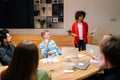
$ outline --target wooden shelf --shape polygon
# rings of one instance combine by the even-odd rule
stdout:
[[[46,22],[45,26],[46,25],[44,28],[60,28],[61,26],[59,24],[60,21],[63,25],[64,23],[63,24],[64,20],[64,0],[42,0],[38,1],[40,0],[35,0],[35,4],[34,2],[35,5],[33,5],[37,8],[36,9],[34,9],[38,11],[38,15],[37,16],[35,12],[35,19],[39,19],[37,18],[41,19],[39,18],[45,18]],[[37,5],[36,3],[37,1]],[[38,10],[39,8],[39,12]],[[35,21],[37,20],[33,20]],[[57,26],[56,24],[57,22]]]

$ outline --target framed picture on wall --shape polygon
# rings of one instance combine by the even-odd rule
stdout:
[[[53,22],[58,22],[58,17],[53,17]]]

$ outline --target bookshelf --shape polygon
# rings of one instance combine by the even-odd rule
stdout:
[[[57,29],[64,28],[63,26],[64,22],[64,0],[34,0],[34,22],[35,20],[37,23],[37,19],[42,19],[40,20],[45,19],[46,21],[44,25],[44,27],[41,27],[41,26],[37,28],[57,28]],[[35,26],[36,28],[36,25]]]

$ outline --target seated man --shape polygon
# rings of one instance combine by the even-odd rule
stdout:
[[[0,48],[0,61],[3,66],[8,65],[10,62],[13,54],[14,48],[15,48],[13,44],[10,44],[11,40],[12,37],[10,35],[8,30],[6,29],[2,29],[4,30],[0,30],[0,43],[1,41]]]
[[[101,43],[100,48],[100,52],[101,58],[98,63],[99,66],[102,71],[103,71],[102,74],[98,74],[87,78],[83,80],[120,80],[120,62],[119,64],[120,58],[120,37],[119,37],[112,36],[108,38],[103,42]]]
[[[104,75],[100,78],[104,78],[100,80],[120,80],[120,63],[119,65],[120,57],[120,37],[111,36],[111,37],[102,43],[100,47],[102,60],[100,61],[99,66],[102,67],[100,68],[104,70]]]
[[[63,54],[62,53],[60,49],[59,49],[54,41],[50,39],[50,34],[48,30],[44,30],[41,34],[42,38],[43,36],[43,41],[39,44],[39,48],[43,57],[46,58],[48,57],[48,52],[52,53],[52,57],[59,55]]]
[[[103,36],[102,42],[106,41],[107,40],[112,37],[112,34],[107,34]]]

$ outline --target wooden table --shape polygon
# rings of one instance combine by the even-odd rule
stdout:
[[[42,63],[40,58],[39,62],[38,69],[46,69],[44,70],[48,71],[48,69],[52,69],[53,71],[50,72],[52,80],[80,80],[90,76],[98,72],[99,70],[98,66],[96,64],[92,63],[90,65],[86,70],[76,69],[75,68],[73,73],[64,73],[63,71],[67,68],[66,65],[68,62],[69,61],[67,61],[62,57],[64,56],[57,56],[56,59],[57,57],[60,61],[61,62],[51,63]],[[74,59],[70,62],[84,61],[87,61],[91,58],[87,55],[86,55],[85,51],[79,53],[83,54],[87,56],[85,56],[81,58]],[[1,67],[0,68],[0,73],[7,68],[7,66],[3,66]]]
[[[69,62],[67,61],[62,57],[64,56],[57,56],[59,57],[55,57],[57,58],[61,61],[60,62],[54,63],[42,63],[42,62],[40,59],[38,69],[43,69],[47,70],[51,69],[54,70],[50,72],[52,79],[53,80],[80,80],[90,76],[98,72],[99,70],[99,68],[96,64],[92,63],[90,65],[86,70],[76,69],[78,68],[74,69],[74,72],[70,73],[66,73],[62,72],[66,69],[67,69],[66,64]],[[80,61],[89,61],[90,59],[90,58],[86,53],[85,51],[79,53],[86,55],[84,57],[71,60],[71,62],[75,62],[73,63]]]

